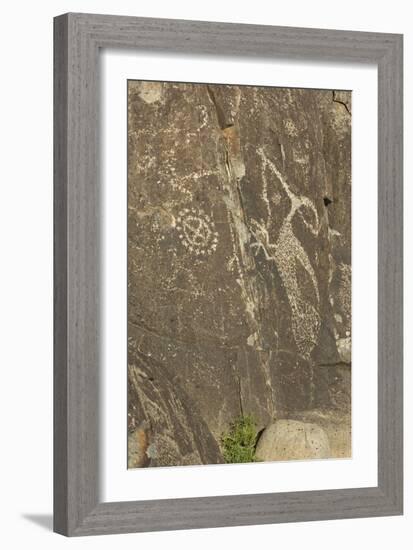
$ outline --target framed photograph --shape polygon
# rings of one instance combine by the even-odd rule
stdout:
[[[243,525],[403,514],[402,364],[402,35],[80,14],[64,14],[54,21],[55,59],[55,159],[54,531],[69,536]]]

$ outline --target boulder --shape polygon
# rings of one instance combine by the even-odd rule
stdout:
[[[268,461],[322,459],[331,457],[330,445],[328,437],[325,431],[319,425],[292,420],[278,420],[266,428],[259,439],[256,450],[256,458],[260,461]]]
[[[295,420],[306,423],[315,424],[322,428],[328,436],[330,447],[330,458],[350,458],[352,455],[352,429],[351,420],[350,403],[343,400],[337,408],[329,411],[313,409],[305,411],[301,411],[291,415],[289,420]],[[345,367],[342,367],[342,370],[349,370]]]

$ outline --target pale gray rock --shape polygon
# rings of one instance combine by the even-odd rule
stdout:
[[[337,341],[337,350],[340,358],[343,363],[350,363],[351,361],[351,340],[350,336],[345,338],[339,338]]]
[[[319,426],[315,424],[301,422],[293,420],[278,420],[266,428],[259,439],[256,450],[256,458],[260,461],[278,461],[297,460],[320,459],[329,458],[331,454],[330,446],[328,437],[325,431]]]

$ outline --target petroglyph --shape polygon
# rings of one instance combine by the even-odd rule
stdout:
[[[304,224],[313,235],[317,235],[319,230],[319,221],[317,211],[312,201],[306,197],[297,195],[292,192],[286,180],[271,160],[267,157],[261,148],[256,150],[264,165],[264,170],[268,167],[282,185],[291,203],[290,209],[282,224],[277,240],[271,244],[268,230],[265,225],[253,219],[251,220],[252,232],[257,241],[250,246],[263,250],[266,259],[274,261],[284,285],[290,303],[292,316],[292,328],[297,347],[302,357],[308,359],[317,341],[320,325],[320,316],[316,308],[320,300],[317,278],[312,265],[304,248],[294,233],[292,226],[292,220],[296,214],[300,215]],[[298,262],[304,268],[311,280],[317,300],[317,304],[311,304],[303,294],[298,280],[296,267]],[[266,182],[266,177],[263,173],[263,178]]]
[[[235,125],[222,130],[224,141],[225,165],[225,174],[223,178],[224,202],[227,208],[231,239],[234,249],[234,256],[238,272],[236,280],[240,288],[251,332],[247,339],[247,344],[260,352],[258,358],[260,365],[266,375],[266,385],[269,391],[268,408],[271,412],[271,416],[275,416],[276,404],[276,398],[274,390],[271,385],[271,375],[270,371],[271,350],[267,352],[260,311],[261,293],[255,277],[249,275],[255,271],[255,260],[250,248],[250,233],[246,213],[244,209],[240,184],[240,180],[245,174],[245,167],[241,153],[239,131],[239,126]]]
[[[199,113],[200,125],[198,129],[199,130],[200,130],[206,126],[209,120],[208,113],[208,111],[204,105],[200,105],[199,108]]]
[[[349,318],[351,313],[351,266],[343,263],[340,263],[338,267],[340,274],[340,284],[338,294],[338,301],[343,311],[347,318]]]
[[[201,210],[194,208],[185,208],[179,212],[179,214],[176,219],[176,227],[180,241],[185,248],[190,252],[200,256],[210,255],[216,250],[218,243],[218,235],[211,217]]]
[[[140,87],[139,94],[141,98],[145,103],[150,104],[156,103],[162,99],[163,86],[163,82],[144,82],[146,81],[140,83]]]
[[[295,137],[298,135],[298,131],[293,121],[288,119],[284,121],[284,127],[287,133],[290,137]]]
[[[128,429],[129,467],[174,466],[223,462],[222,436],[240,415],[253,415],[259,432],[279,420],[321,427],[328,441],[325,457],[350,457],[351,449],[351,92],[228,85],[128,81],[128,274]],[[297,458],[310,458],[298,449]]]

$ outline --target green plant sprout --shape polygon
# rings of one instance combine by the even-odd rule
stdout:
[[[221,442],[223,451],[223,456],[226,463],[247,463],[256,461],[255,454],[255,448],[257,437],[257,430],[255,421],[251,415],[244,416],[241,416],[232,423],[228,432],[223,434],[221,438]]]

